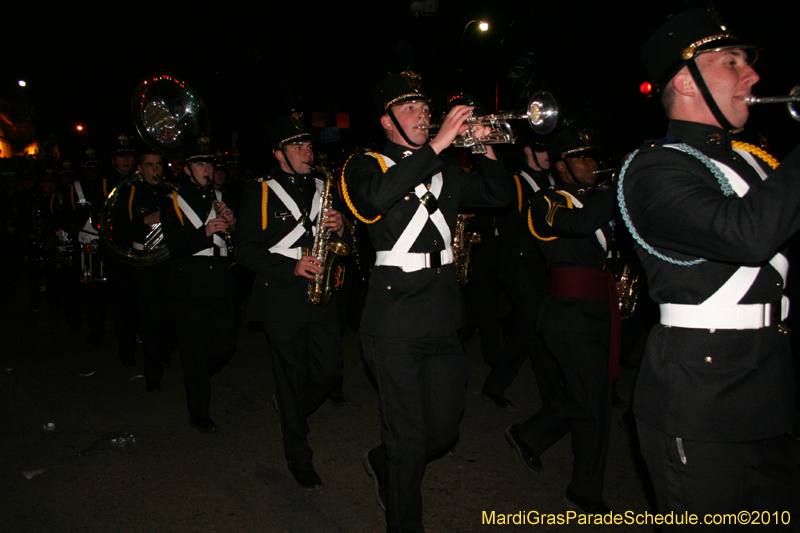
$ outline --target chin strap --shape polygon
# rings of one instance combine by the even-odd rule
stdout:
[[[411,146],[417,148],[422,146],[422,144],[416,143],[410,140],[396,118],[391,108],[388,108],[387,112],[396,128],[400,133],[404,140]]]
[[[281,146],[280,150],[284,157],[284,160],[292,172],[293,175],[298,175],[297,171],[295,170],[290,161],[287,155],[283,146]]]
[[[735,128],[726,118],[718,106],[706,84],[698,68],[694,58],[687,62],[689,70],[707,105],[715,118],[724,130],[736,133],[740,132],[742,128]]]

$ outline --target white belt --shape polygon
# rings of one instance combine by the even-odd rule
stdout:
[[[380,251],[376,252],[376,266],[395,266],[400,267],[406,272],[411,272],[427,268],[435,268],[444,265],[449,264],[453,262],[453,252],[451,248],[447,248],[438,252],[424,253],[418,253],[387,251]]]
[[[659,305],[661,316],[660,323],[666,326],[697,329],[730,329],[735,330],[758,329],[779,324],[788,317],[789,307],[789,299],[784,295],[781,301],[763,304],[743,304],[727,306],[672,304],[668,303]]]
[[[288,248],[276,247],[270,248],[270,252],[279,254],[291,259],[300,260],[303,256],[303,248],[301,247]]]
[[[212,256],[216,255],[213,248],[218,248],[219,252],[218,256],[227,257],[228,253],[226,247],[221,248],[215,247],[210,247],[193,254],[193,256]]]
[[[140,243],[134,242],[132,242],[132,248],[136,250],[144,250],[144,245]]]

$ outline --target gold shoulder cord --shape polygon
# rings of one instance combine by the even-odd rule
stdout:
[[[761,148],[748,143],[737,141],[732,141],[732,147],[744,150],[758,157],[768,164],[772,169],[776,169],[780,164],[777,159]]]
[[[132,221],[132,207],[135,191],[135,186],[131,184],[131,190],[129,196],[128,205],[129,217],[129,221]]]
[[[262,218],[261,225],[263,231],[267,228],[268,219],[267,212],[268,192],[269,188],[266,180],[261,182],[262,188],[262,195],[261,214]]]
[[[342,169],[340,181],[342,194],[346,204],[357,219],[365,223],[369,224],[377,222],[381,217],[380,215],[370,220],[365,218],[358,213],[349,195],[344,178],[346,166],[355,154],[353,154],[348,159]],[[380,154],[373,152],[367,152],[367,154],[374,156],[378,162],[383,173],[387,172],[388,167]]]
[[[546,195],[545,199],[549,205],[549,209],[545,219],[548,225],[552,226],[554,216],[557,209],[564,206],[556,202],[552,202]],[[557,239],[557,236],[549,237],[543,237],[536,233],[532,219],[531,210],[529,207],[528,214],[528,227],[531,233],[538,239],[544,241],[551,241]],[[560,191],[554,191],[566,198],[567,204],[567,208],[572,209],[573,207],[573,203],[571,198],[567,193]]]
[[[183,216],[178,203],[178,195],[177,191],[172,192],[173,204],[176,213],[182,226],[184,225]]]
[[[518,199],[518,210],[521,214],[523,202],[522,197],[522,191],[521,184],[519,176],[515,174],[513,177],[515,181],[517,189]]]

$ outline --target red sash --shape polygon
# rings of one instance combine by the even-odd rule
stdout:
[[[610,349],[609,358],[609,376],[612,384],[619,376],[619,365],[621,346],[621,321],[617,291],[614,275],[610,270],[601,270],[596,268],[578,267],[558,267],[550,269],[551,277],[551,284],[550,293],[556,296],[571,298],[576,298],[609,302],[611,314]]]

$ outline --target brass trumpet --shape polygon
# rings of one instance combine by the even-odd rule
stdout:
[[[492,114],[467,118],[464,123],[468,129],[453,142],[454,147],[470,148],[472,153],[487,153],[486,145],[511,143],[515,143],[515,137],[509,121],[514,120],[527,120],[534,131],[539,134],[544,135],[551,132],[557,124],[559,112],[556,100],[550,93],[540,91],[533,96],[524,110],[499,114]],[[482,138],[474,138],[474,127],[483,126],[490,128],[489,133]],[[420,126],[420,129],[429,130],[440,128],[441,124],[434,124],[427,126]]]
[[[744,98],[745,105],[750,105],[766,103],[786,103],[788,111],[794,120],[800,121],[800,112],[792,104],[795,102],[800,102],[800,84],[791,90],[788,96],[766,97],[758,97],[751,95]]]

